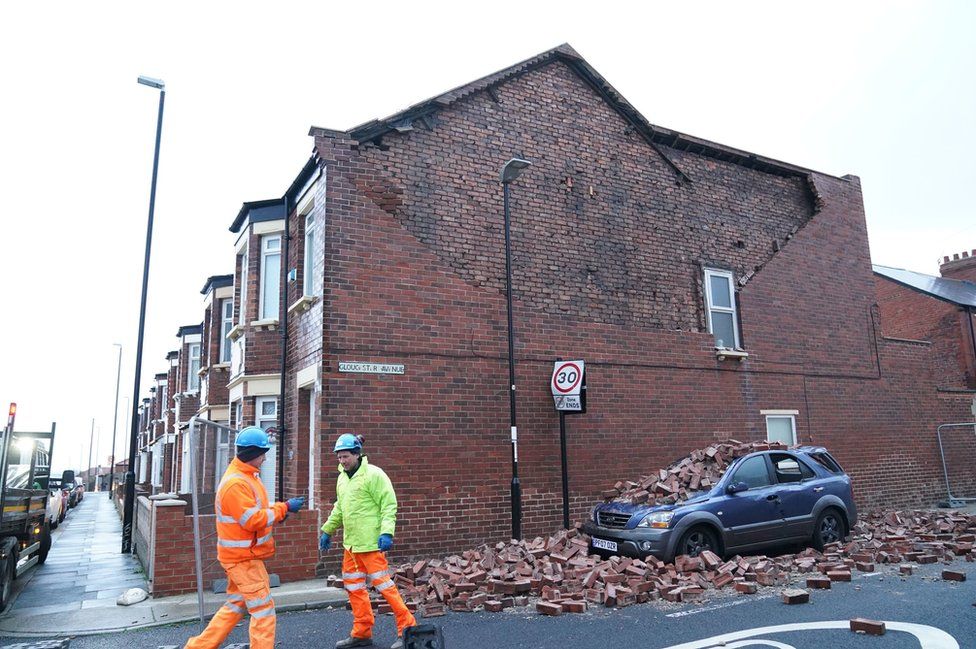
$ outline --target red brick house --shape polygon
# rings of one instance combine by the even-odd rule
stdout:
[[[201,334],[200,405],[197,414],[207,420],[229,425],[230,417],[230,406],[227,385],[229,381],[232,343],[228,335],[234,326],[234,275],[219,275],[208,278],[201,292],[204,297],[204,317]],[[199,465],[203,472],[202,488],[204,492],[211,492],[216,486],[216,466],[225,467],[229,460],[224,449],[229,448],[229,439],[218,439],[216,431],[208,429],[203,432],[207,439],[201,440],[201,446],[206,452]],[[217,441],[221,443],[219,448],[214,446]]]
[[[256,425],[266,429],[275,427],[278,422],[278,397],[281,391],[281,333],[279,329],[281,314],[282,255],[284,235],[284,203],[279,199],[244,203],[229,230],[237,236],[235,243],[236,257],[234,283],[234,325],[226,335],[232,341],[228,391],[231,426],[239,429],[248,425]],[[276,486],[277,453],[274,448],[269,454],[261,473],[262,480],[272,499],[278,498]]]
[[[388,471],[397,487],[401,512],[394,555],[404,557],[453,551],[509,537],[511,460],[501,165],[516,156],[533,164],[512,186],[513,297],[517,365],[518,447],[526,536],[547,533],[561,525],[559,435],[548,382],[556,358],[586,360],[589,412],[569,419],[569,460],[573,518],[583,518],[601,491],[619,479],[634,478],[718,438],[770,438],[828,446],[853,476],[860,505],[932,503],[940,494],[939,460],[931,432],[935,422],[968,413],[968,396],[938,394],[930,344],[887,338],[879,327],[860,184],[855,176],[834,177],[652,125],[569,46],[562,46],[392,115],[345,131],[312,127],[316,153],[286,193],[291,243],[287,266],[296,279],[289,291],[285,421],[281,451],[287,454],[284,497],[307,492],[324,512],[334,496],[333,439],[342,432],[363,432],[370,459]],[[238,259],[248,251],[248,291],[256,290],[258,234],[239,239]],[[253,220],[244,209],[232,230],[244,234]],[[246,374],[274,374],[273,363],[254,369],[249,355]],[[281,232],[280,211],[267,232]]]
[[[945,390],[958,389],[976,391],[976,280],[976,250],[971,257],[968,253],[956,254],[952,260],[947,255],[940,267],[940,278],[906,270],[877,265],[873,267],[883,333],[890,336],[931,342],[937,369],[938,386]]]

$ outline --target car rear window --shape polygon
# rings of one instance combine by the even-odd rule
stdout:
[[[843,471],[836,461],[832,457],[829,453],[822,452],[808,454],[809,457],[825,468],[825,469],[834,474],[838,474],[843,473]]]

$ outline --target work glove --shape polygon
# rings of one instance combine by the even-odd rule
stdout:
[[[321,533],[319,541],[319,547],[320,551],[328,551],[331,547],[331,536],[326,533]]]
[[[297,512],[305,506],[306,501],[306,497],[296,497],[287,500],[286,505],[287,503],[288,512],[293,513]]]
[[[393,544],[393,539],[391,535],[387,534],[381,534],[378,539],[378,549],[384,552],[388,551],[392,548]]]

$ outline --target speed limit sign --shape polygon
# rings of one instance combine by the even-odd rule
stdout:
[[[551,387],[555,408],[560,411],[585,412],[585,363],[581,360],[555,362],[551,382]]]

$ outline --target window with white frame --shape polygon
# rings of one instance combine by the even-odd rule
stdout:
[[[231,437],[231,431],[222,427],[218,427],[216,434],[216,448],[215,459],[216,473],[221,476],[229,464],[233,455],[231,448],[234,441]]]
[[[242,325],[246,322],[247,289],[248,265],[248,247],[246,242],[241,256],[240,285],[240,299],[238,319],[238,323]]]
[[[188,347],[189,360],[188,367],[187,387],[188,391],[198,391],[200,384],[200,378],[199,374],[200,366],[200,343],[190,343]]]
[[[233,327],[233,300],[228,298],[221,301],[220,358],[220,363],[229,363],[231,359],[231,352],[232,344],[228,337],[229,332]]]
[[[278,415],[277,408],[277,397],[260,397],[256,399],[256,425],[265,430],[277,425],[277,419]]]
[[[139,468],[138,483],[146,483],[147,478],[149,459],[150,454],[144,451],[140,451],[139,456]]]
[[[162,439],[153,445],[152,460],[151,483],[153,486],[162,487],[163,469],[163,464],[165,460],[164,446]]]
[[[279,311],[281,260],[281,235],[268,235],[261,238],[261,260],[259,320],[278,319]]]
[[[277,424],[278,407],[277,398],[273,397],[260,397],[255,400],[256,415],[255,422],[258,427],[267,430]],[[271,501],[275,499],[276,485],[277,459],[276,454],[276,444],[272,443],[272,449],[266,454],[266,459],[261,468],[259,475]]]
[[[314,249],[315,237],[315,220],[313,215],[310,211],[305,217],[304,265],[303,280],[303,296],[311,296],[315,295],[318,289],[318,276],[317,278]]]
[[[740,345],[735,300],[733,274],[729,271],[713,269],[704,269],[704,279],[706,298],[706,310],[708,330],[715,337],[716,347],[726,349],[739,349]]]
[[[243,402],[238,400],[235,404],[235,416],[234,427],[239,429],[244,427],[242,421],[243,423]]]
[[[780,442],[793,447],[797,442],[796,429],[796,417],[799,411],[789,410],[766,410],[760,412],[765,416],[767,436],[767,441],[772,442]]]
[[[182,432],[180,475],[180,493],[190,493],[191,489],[190,442],[189,431]]]

